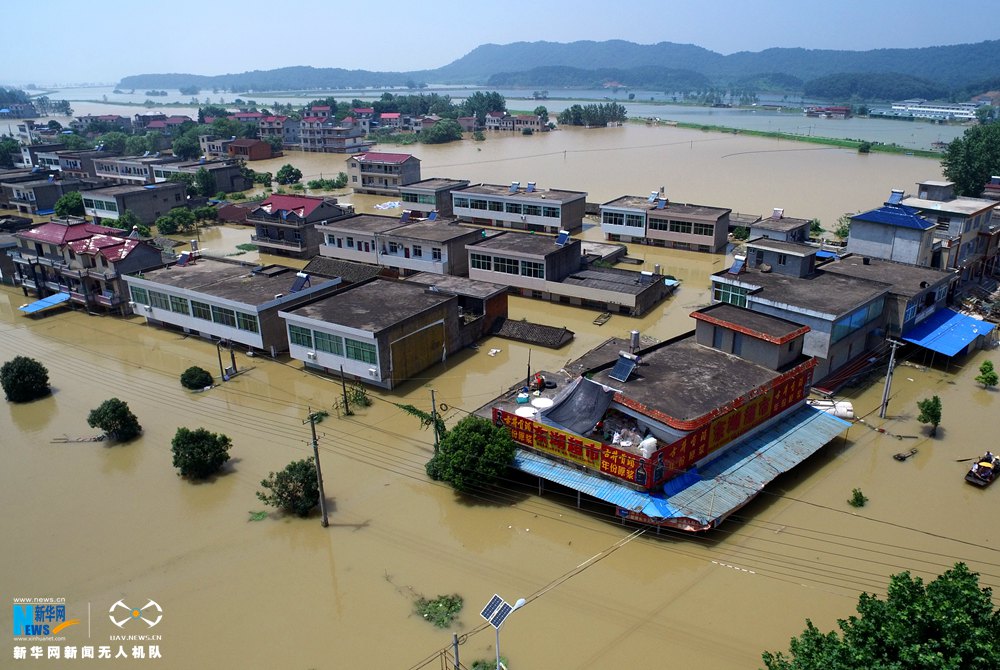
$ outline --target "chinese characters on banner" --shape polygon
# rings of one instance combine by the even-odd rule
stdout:
[[[807,367],[782,380],[772,389],[745,402],[652,454],[649,460],[629,452],[554,428],[497,408],[493,409],[494,424],[507,427],[515,442],[646,488],[652,488],[671,478],[711,453],[803,399],[813,368]]]

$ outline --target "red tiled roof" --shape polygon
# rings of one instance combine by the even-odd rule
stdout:
[[[267,116],[262,118],[261,121],[274,122],[283,122],[287,120],[289,116],[282,115],[277,116]]]
[[[45,223],[30,230],[17,233],[17,237],[45,243],[61,245],[69,242],[88,238],[94,235],[114,235],[122,232],[117,229],[90,223],[71,225],[66,225],[55,223]]]
[[[232,117],[238,119],[246,119],[251,118],[256,119],[261,118],[265,115],[259,112],[238,112],[230,115]]]
[[[95,235],[90,238],[71,242],[67,245],[77,254],[92,255],[100,254],[108,260],[113,262],[126,258],[141,240],[107,235]],[[123,231],[117,232],[124,235]]]
[[[383,113],[379,116],[384,119],[397,119],[401,117],[401,113]]]
[[[273,195],[261,203],[259,208],[271,213],[283,210],[293,212],[302,218],[306,218],[318,207],[324,202],[325,198],[310,196]]]
[[[352,123],[354,122],[354,118],[351,116],[347,116],[341,121],[346,122]]]
[[[204,119],[204,123],[206,124],[210,124],[214,122],[218,117],[212,116],[205,116]]]
[[[146,127],[148,129],[155,129],[166,128],[167,123],[163,120],[155,120],[148,123]]]
[[[414,156],[408,154],[386,153],[378,152],[369,152],[367,153],[357,154],[351,157],[362,162],[400,163],[402,163]]]
[[[374,108],[370,107],[363,107],[361,108],[352,108],[351,111],[358,114],[374,114]]]
[[[193,122],[193,119],[187,116],[183,115],[173,115],[167,118],[166,118],[164,122],[171,125],[178,125],[187,122]]]
[[[230,142],[230,146],[241,147],[251,147],[255,146],[259,144],[267,144],[264,141],[256,139],[239,139]]]
[[[323,122],[327,120],[326,118],[322,117],[312,116],[307,117],[303,117],[300,121],[307,122]]]
[[[312,111],[330,111],[332,107],[328,106],[313,106],[309,108]]]

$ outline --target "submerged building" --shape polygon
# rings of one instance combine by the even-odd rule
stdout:
[[[711,530],[758,494],[771,480],[808,458],[850,424],[806,405],[816,360],[802,352],[807,326],[722,303],[693,312],[697,330],[645,349],[636,349],[637,343],[611,339],[556,374],[542,373],[546,381],[556,380],[556,389],[544,389],[537,397],[516,389],[479,412],[507,428],[520,447],[513,467],[547,481],[612,504],[620,516],[636,522],[691,531]]]

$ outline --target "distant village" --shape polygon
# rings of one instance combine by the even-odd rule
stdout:
[[[27,118],[17,121],[21,157],[17,167],[0,171],[0,207],[11,212],[0,220],[0,281],[23,290],[25,318],[40,318],[61,306],[136,319],[258,355],[296,361],[304,368],[388,391],[491,335],[558,349],[574,336],[565,328],[508,319],[509,295],[591,309],[598,325],[612,316],[642,317],[680,289],[669,268],[629,269],[628,244],[725,255],[737,228],[750,232],[730,265],[710,277],[712,305],[692,312],[692,331],[663,343],[611,339],[559,371],[540,371],[477,411],[510,431],[521,448],[514,466],[535,477],[614,504],[623,518],[652,525],[699,531],[715,527],[780,473],[794,467],[842,431],[847,423],[806,403],[811,393],[827,397],[884,362],[895,346],[921,347],[937,357],[960,357],[993,341],[996,317],[987,308],[1000,252],[1000,177],[993,177],[978,198],[956,196],[952,182],[926,181],[890,193],[850,219],[850,234],[843,246],[812,239],[810,214],[775,208],[758,216],[737,215],[727,206],[686,203],[659,187],[589,204],[586,192],[555,189],[533,182],[473,183],[458,176],[423,176],[417,155],[372,150],[372,126],[420,132],[441,121],[433,115],[414,117],[359,107],[340,120],[330,107],[312,106],[299,119],[256,112],[233,112],[231,119],[256,127],[256,138],[199,136],[200,157],[185,160],[164,150],[128,156],[102,147],[68,150],[55,132]],[[272,157],[276,151],[341,153],[350,189],[399,202],[402,215],[361,214],[333,197],[283,193],[248,202],[222,197],[252,188],[244,164]],[[203,254],[196,244],[177,254],[171,241],[112,225],[127,213],[148,227],[173,210],[209,206],[220,221],[247,226],[259,251],[307,263],[262,265]],[[77,117],[82,129],[95,122],[127,132],[156,130],[167,137],[194,121],[181,115]],[[465,132],[545,132],[547,118],[492,112],[456,120]],[[85,215],[55,217],[56,201],[72,191],[81,193]],[[177,173],[210,177],[215,197],[192,195]],[[579,239],[587,215],[598,218],[602,241]]]

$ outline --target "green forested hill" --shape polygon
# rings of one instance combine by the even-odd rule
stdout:
[[[996,78],[1000,68],[1000,40],[970,44],[908,49],[882,49],[866,51],[813,50],[797,48],[772,48],[757,52],[740,52],[725,56],[697,46],[664,42],[647,46],[620,40],[564,42],[522,42],[504,45],[486,44],[439,69],[408,72],[380,72],[304,66],[213,76],[182,74],[148,74],[125,77],[119,85],[123,88],[177,88],[184,86],[258,91],[379,86],[403,86],[414,83],[499,85],[544,87],[577,86],[616,80],[630,87],[663,90],[710,86],[727,87],[751,81],[771,82],[785,88],[797,81],[806,82],[835,75],[903,75],[920,80],[920,84],[950,92],[961,91]]]

